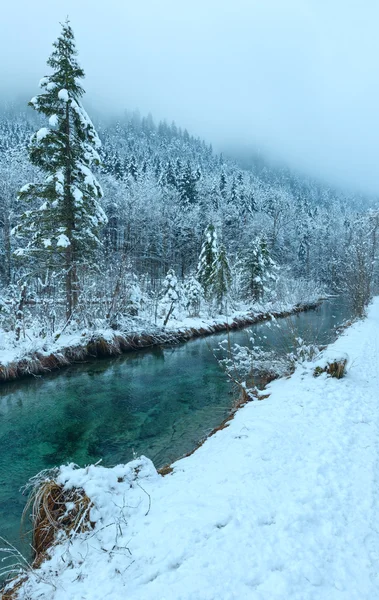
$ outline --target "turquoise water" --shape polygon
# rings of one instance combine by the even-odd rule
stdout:
[[[25,500],[19,490],[31,477],[41,470],[68,462],[74,462],[82,466],[102,459],[102,464],[106,466],[127,462],[135,455],[143,454],[151,458],[157,467],[171,462],[195,447],[196,443],[224,419],[233,402],[233,390],[214,357],[212,352],[227,335],[223,333],[206,338],[201,338],[173,347],[158,348],[126,354],[116,359],[104,359],[69,367],[62,371],[39,378],[30,378],[0,386],[0,535],[25,552],[25,544],[20,541],[20,522]],[[287,320],[282,320],[280,329],[261,324],[248,328],[254,332],[255,342],[283,353],[290,348],[294,333],[308,340],[326,343],[335,338],[334,327],[350,316],[349,307],[338,298],[324,303],[319,309],[300,314]],[[230,333],[232,343],[246,344],[251,334],[243,330]]]

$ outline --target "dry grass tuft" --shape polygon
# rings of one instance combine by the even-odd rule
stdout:
[[[166,465],[160,468],[159,468],[157,472],[161,475],[164,476],[169,474],[173,472],[173,467],[170,465]]]
[[[0,588],[1,600],[17,600],[19,590],[22,585],[26,580],[26,576],[21,577],[17,577],[13,582],[13,579],[7,586],[6,584],[4,588]],[[7,589],[4,591],[6,587]]]
[[[326,366],[324,367],[317,366],[314,370],[314,376],[317,377],[323,373],[327,373],[330,376],[335,378],[340,379],[345,375],[346,371],[347,359],[343,359],[341,360],[335,360],[331,362],[328,362]]]
[[[24,510],[23,519],[31,513],[34,559],[33,567],[40,564],[48,551],[56,542],[58,534],[64,533],[67,537],[93,529],[94,524],[90,520],[90,511],[93,504],[82,488],[66,489],[55,480],[56,470],[49,473],[48,477],[42,478],[46,471],[32,479],[28,487],[32,489],[27,504]]]

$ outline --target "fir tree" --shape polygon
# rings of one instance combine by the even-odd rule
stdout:
[[[268,290],[267,286],[270,280],[275,281],[277,277],[275,273],[277,266],[270,256],[266,240],[258,237],[250,246],[245,256],[243,263],[243,276],[244,290],[247,296],[257,302],[263,298],[264,292]]]
[[[199,259],[197,270],[197,278],[204,290],[206,297],[211,296],[214,272],[214,267],[218,254],[218,249],[217,234],[213,225],[214,224],[209,224],[205,230],[204,239]]]
[[[91,166],[100,164],[99,151],[101,144],[93,125],[82,105],[80,100],[84,93],[79,81],[84,78],[84,72],[77,62],[74,36],[68,20],[62,26],[62,33],[53,45],[54,49],[46,64],[53,69],[52,74],[43,78],[40,83],[43,92],[31,100],[30,105],[38,112],[48,117],[49,127],[44,127],[32,136],[29,151],[30,161],[47,174],[43,183],[29,184],[20,189],[19,198],[28,201],[43,200],[38,209],[25,212],[15,230],[16,236],[29,238],[26,247],[15,253],[37,256],[40,265],[63,263],[65,278],[66,300],[66,317],[70,318],[78,300],[78,278],[77,269],[79,265],[88,264],[100,243],[98,235],[99,230],[106,222],[106,217],[99,203],[102,196],[101,187],[91,171]]]
[[[307,233],[304,233],[301,238],[298,251],[298,256],[299,266],[298,270],[301,275],[309,276],[309,242]]]
[[[199,316],[201,301],[203,293],[203,290],[201,285],[193,275],[192,275],[183,283],[184,303],[185,307],[190,317]]]
[[[161,179],[162,184],[164,184],[168,186],[177,187],[177,183],[174,170],[171,161],[168,161],[165,170]]]
[[[186,165],[180,174],[178,185],[179,192],[181,201],[184,206],[195,203],[197,199],[197,191],[196,187],[197,179],[193,174],[189,163],[188,161]]]
[[[225,198],[226,196],[226,189],[227,185],[226,176],[224,171],[222,171],[220,176],[219,189],[222,197]]]
[[[138,176],[138,170],[135,156],[133,154],[132,156],[129,163],[128,168],[129,175],[136,181]]]
[[[237,187],[236,180],[233,178],[230,190],[230,199],[231,203],[236,204],[238,199],[237,192]]]
[[[222,312],[224,299],[231,285],[231,272],[226,252],[225,246],[222,244],[213,265],[213,271],[211,279],[212,289],[213,294],[217,302],[219,308]]]

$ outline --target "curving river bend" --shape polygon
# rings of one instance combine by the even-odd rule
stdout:
[[[11,383],[0,383],[0,535],[25,552],[28,547],[20,540],[20,522],[25,499],[19,491],[29,478],[41,470],[68,462],[74,462],[82,466],[102,460],[103,465],[108,466],[129,461],[134,453],[147,455],[159,467],[173,461],[194,448],[197,443],[224,419],[230,409],[233,399],[231,387],[210,350],[226,337],[226,332],[203,338],[199,338],[180,345],[128,353],[116,359],[103,359],[69,367],[62,371],[39,378],[30,378]],[[340,298],[324,301],[318,309],[306,312],[281,321],[281,328],[271,328],[262,322],[247,329],[254,330],[255,340],[263,346],[283,352],[290,348],[294,330],[305,340],[323,344],[331,342],[335,337],[335,327],[350,317],[351,312],[347,303]],[[245,330],[230,333],[232,343],[246,344],[249,336]]]

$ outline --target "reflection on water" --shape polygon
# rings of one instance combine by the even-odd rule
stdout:
[[[104,466],[127,462],[136,454],[143,454],[152,459],[157,467],[172,461],[189,451],[224,418],[232,402],[232,389],[210,351],[227,335],[223,333],[169,348],[159,348],[127,354],[117,359],[106,359],[71,367],[43,378],[31,378],[8,384],[0,385],[0,535],[24,550],[19,534],[20,520],[25,500],[18,490],[29,478],[41,470],[67,462],[74,462],[82,466],[102,459]],[[349,309],[339,298],[323,303],[321,308],[281,321],[280,329],[261,324],[248,328],[254,330],[255,342],[282,352],[290,348],[294,333],[310,341],[326,343],[334,338],[333,328],[349,316]],[[245,345],[251,334],[244,330],[231,333],[231,341]]]

